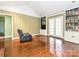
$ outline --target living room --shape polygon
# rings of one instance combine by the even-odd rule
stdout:
[[[78,41],[79,34],[78,36],[79,32],[79,1],[0,1],[0,56],[7,57],[79,57],[79,39]],[[60,6],[62,7],[59,7]]]

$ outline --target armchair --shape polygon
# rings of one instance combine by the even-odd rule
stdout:
[[[19,35],[20,41],[31,41],[32,39],[32,35],[27,33],[23,33],[22,30],[19,29],[17,30]]]

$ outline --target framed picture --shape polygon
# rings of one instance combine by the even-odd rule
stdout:
[[[46,17],[42,17],[41,20],[41,29],[46,29]]]

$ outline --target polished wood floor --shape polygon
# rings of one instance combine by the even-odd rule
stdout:
[[[70,42],[64,41],[64,56],[73,57],[79,57],[79,44],[72,43]]]
[[[41,42],[37,42],[34,41],[30,42],[24,42],[20,44],[20,45],[15,47],[11,49],[7,49],[5,53],[5,56],[10,56],[14,57],[12,56],[17,57],[25,57],[25,56],[29,57],[33,57],[46,56],[51,56],[53,55],[49,53],[51,52],[49,52],[47,47]]]
[[[1,52],[3,57],[3,53],[5,57],[55,57],[59,55],[56,55],[56,52],[54,48],[53,55],[50,51],[48,40],[49,40],[48,37],[44,36],[33,36],[33,41],[28,42],[24,42],[20,43],[19,39],[16,39],[12,41],[11,39],[10,41],[11,38],[5,41],[5,48],[0,49],[0,54]],[[63,54],[58,56],[62,57],[79,57],[79,45],[77,44],[72,43],[70,42],[64,41],[63,46],[63,50],[60,52],[58,52]]]

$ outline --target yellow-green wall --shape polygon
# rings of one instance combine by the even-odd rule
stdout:
[[[39,34],[40,32],[40,21],[41,23],[40,18],[35,17],[22,14],[13,12],[6,11],[0,10],[0,14],[2,14],[7,15],[5,14],[12,16],[13,16],[13,35],[14,39],[16,37],[18,37],[17,30],[18,29],[22,29],[24,33],[29,32],[27,33],[34,34]]]

